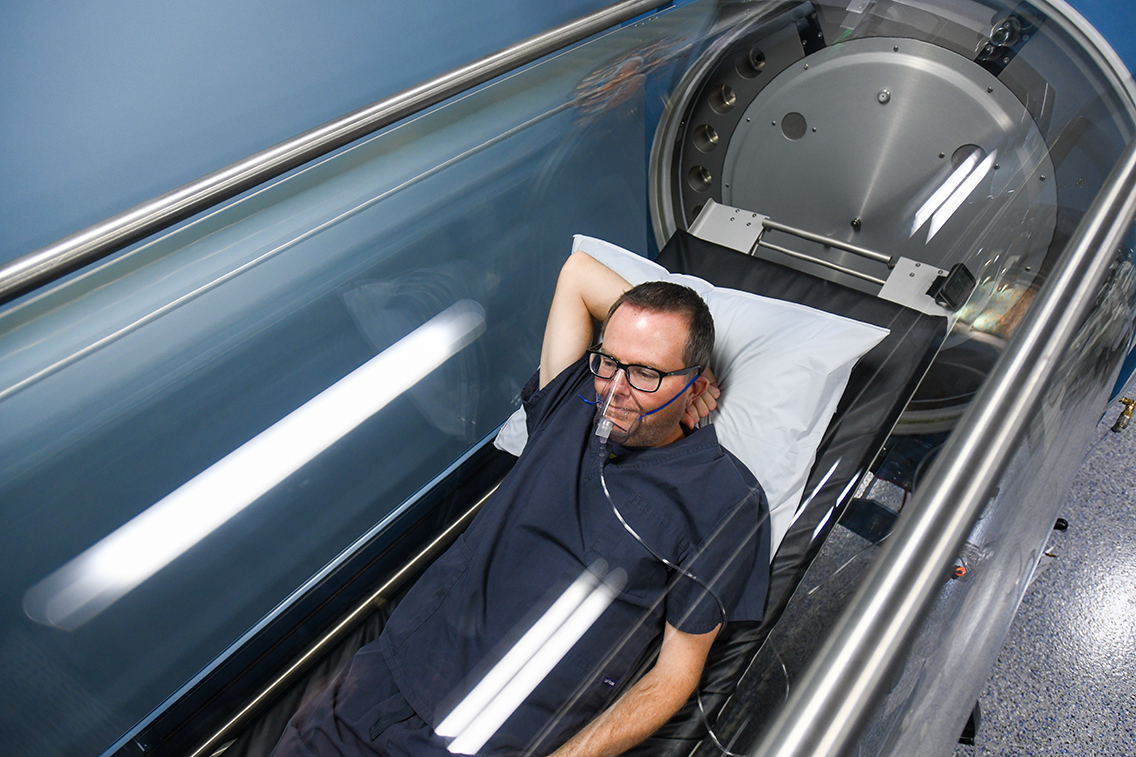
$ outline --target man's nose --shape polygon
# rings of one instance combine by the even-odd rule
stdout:
[[[610,390],[613,395],[619,397],[627,397],[630,393],[630,386],[626,368],[618,368],[611,380]]]

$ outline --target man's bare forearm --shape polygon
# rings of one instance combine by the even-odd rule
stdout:
[[[656,665],[610,707],[556,751],[551,757],[615,757],[642,741],[670,719],[683,705],[697,687],[709,649],[718,631],[699,635],[684,634],[668,624],[665,630],[663,643]]]
[[[609,708],[554,753],[553,757],[613,757],[622,753],[640,742],[656,730],[674,715],[693,691],[693,686],[680,697],[666,682],[655,679],[649,673]]]
[[[585,253],[575,251],[562,268],[551,305],[542,347],[540,371],[540,387],[544,386],[563,370],[581,357],[593,338],[593,321],[603,321],[610,307],[631,286],[623,278]]]

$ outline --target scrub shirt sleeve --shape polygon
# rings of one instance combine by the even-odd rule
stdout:
[[[691,634],[709,633],[723,621],[722,610],[726,613],[726,622],[758,621],[762,618],[769,580],[769,543],[768,506],[763,492],[758,488],[724,515],[687,559],[684,567],[700,581],[680,576],[667,596],[667,621],[678,630]]]
[[[585,360],[586,356],[582,357],[567,368],[549,382],[543,389],[539,388],[539,371],[527,382],[521,393],[522,402],[525,409],[528,434],[530,438],[536,436],[543,428],[551,415],[565,403],[574,401],[583,405],[583,401],[576,396],[586,388],[590,388],[590,373],[587,369]]]

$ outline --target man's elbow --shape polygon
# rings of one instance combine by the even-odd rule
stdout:
[[[561,268],[558,286],[566,286],[573,291],[582,291],[589,281],[594,275],[595,267],[601,264],[585,252],[577,250],[572,252]]]

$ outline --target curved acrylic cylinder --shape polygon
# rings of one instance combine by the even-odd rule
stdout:
[[[5,714],[32,736],[49,720],[61,753],[97,751],[144,732],[171,704],[270,633],[274,623],[305,601],[323,602],[354,557],[401,532],[432,485],[480,450],[517,403],[520,388],[536,367],[544,319],[557,271],[578,231],[649,254],[647,141],[690,65],[737,42],[736,32],[782,18],[782,4],[697,2],[593,40],[344,150],[0,310],[0,497],[5,513],[0,681]],[[813,473],[793,558],[782,573],[777,622],[738,670],[748,671],[713,728],[722,743],[746,747],[790,688],[875,549],[879,523],[901,509],[926,460],[962,412],[1093,195],[1093,188],[1132,132],[1128,90],[1088,36],[1054,16],[1023,42],[1003,80],[1034,123],[1007,125],[1004,143],[957,155],[957,165],[914,187],[887,222],[940,246],[932,263],[967,262],[979,283],[939,359],[938,387],[905,417],[905,440],[890,443],[870,486],[861,466],[837,482],[827,467]],[[909,742],[945,745],[957,737],[958,713],[942,705],[972,702],[1016,606],[1132,335],[1133,281],[1130,249],[1119,254],[1116,274],[992,506],[974,530],[966,580],[950,581],[892,698],[863,736],[865,752],[901,752]],[[831,48],[861,49],[904,35],[959,57],[981,38],[1000,5],[940,3],[810,4]],[[807,218],[816,187],[789,172],[764,177]],[[995,152],[1020,158],[1044,152],[1056,171],[1043,190],[1035,166],[994,176]],[[804,145],[810,136],[792,117],[774,138]],[[854,501],[874,500],[876,519],[854,524]],[[1065,74],[1095,67],[1097,87],[1081,88]],[[688,166],[680,177],[697,193],[712,184]],[[710,131],[693,129],[694,150],[713,147]],[[796,27],[777,43],[808,50]],[[752,55],[739,70],[744,79],[761,72]],[[891,370],[885,362],[860,377],[869,383]],[[39,670],[37,697],[18,695]],[[890,432],[886,427],[849,433],[858,440]],[[685,739],[705,739],[700,715]],[[722,89],[707,107],[729,110]],[[99,708],[73,707],[71,694]]]

